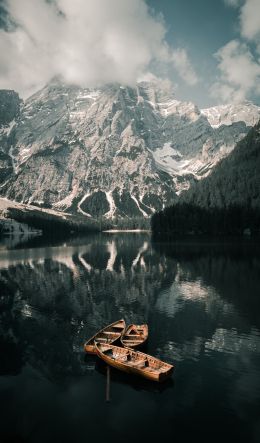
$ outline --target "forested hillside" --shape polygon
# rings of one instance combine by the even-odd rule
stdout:
[[[194,204],[204,208],[227,208],[232,205],[247,206],[254,208],[260,208],[260,122],[253,128],[252,128],[245,138],[240,142],[229,156],[221,161],[208,177],[194,185],[186,192],[182,194],[180,201]]]
[[[155,235],[166,233],[172,235],[185,234],[232,235],[250,234],[259,236],[260,228],[260,123],[258,123],[236,147],[229,157],[220,162],[211,175],[192,186],[189,190],[181,195],[178,203],[152,216],[152,229]]]

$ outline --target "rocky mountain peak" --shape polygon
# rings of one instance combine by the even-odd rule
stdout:
[[[200,111],[194,103],[177,101],[174,90],[168,82],[152,81],[141,81],[133,87],[111,84],[95,89],[66,85],[56,79],[26,100],[16,116],[16,120],[8,129],[8,136],[0,138],[0,171],[0,191],[3,196],[21,202],[41,205],[71,212],[79,212],[87,217],[148,217],[155,211],[174,201],[182,190],[187,189],[191,182],[207,175],[219,160],[230,153],[235,145],[248,131],[248,124],[254,122],[250,112],[253,108],[255,119],[258,111],[252,105],[206,110]],[[217,122],[222,117],[222,124],[212,124]]]

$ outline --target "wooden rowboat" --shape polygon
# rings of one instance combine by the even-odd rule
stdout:
[[[139,325],[131,324],[131,325],[127,327],[124,333],[121,337],[120,340],[123,346],[128,347],[134,348],[140,346],[145,343],[148,337],[148,325],[146,324]]]
[[[96,354],[95,343],[95,342],[100,343],[110,344],[115,342],[115,341],[119,339],[124,332],[126,327],[125,321],[122,319],[120,320],[115,322],[107,326],[99,331],[84,344],[84,349],[86,353],[92,354]]]
[[[170,377],[173,371],[174,367],[171,365],[149,355],[127,348],[122,348],[117,346],[95,342],[96,353],[106,363],[122,371],[134,374],[139,375],[150,380],[161,382]]]

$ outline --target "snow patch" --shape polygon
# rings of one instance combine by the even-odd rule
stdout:
[[[152,154],[156,164],[158,168],[172,175],[182,175],[185,173],[189,173],[188,166],[191,160],[180,160],[182,157],[181,153],[177,150],[171,147],[171,143],[165,143],[162,148],[158,148],[154,151],[150,151]]]
[[[30,156],[31,148],[24,148],[20,150],[19,154],[20,160],[21,158],[20,164],[26,161]]]
[[[212,127],[213,128],[217,128],[223,125],[230,126],[236,122],[244,122],[248,126],[253,126],[259,121],[260,117],[260,107],[257,106],[250,102],[246,102],[238,104],[230,104],[222,105],[201,110],[201,114],[205,116]]]
[[[148,216],[148,214],[142,209],[141,208],[138,201],[135,196],[131,194],[131,197],[135,202],[138,208],[145,218],[149,217]]]
[[[147,208],[149,209],[154,213],[156,212],[155,208],[152,207],[148,205],[143,202],[144,195],[141,195],[140,197],[140,201],[142,204],[143,205]]]
[[[196,106],[191,102],[181,102],[177,100],[173,99],[166,102],[158,102],[158,106],[160,114],[165,117],[169,115],[176,114],[181,117],[183,116],[187,117],[190,121],[194,122],[195,121],[200,117],[200,113]]]
[[[200,179],[200,171],[205,170],[202,176],[206,176],[206,171],[210,172],[209,171],[216,162],[210,162],[206,163],[196,158],[191,158],[186,160],[182,160],[182,154],[176,149],[172,148],[171,143],[165,143],[163,148],[158,148],[154,151],[150,151],[152,154],[155,161],[157,167],[161,170],[165,172],[174,177],[192,174],[198,179]],[[226,149],[225,154],[231,151],[233,149]]]
[[[59,209],[66,209],[71,206],[74,199],[77,195],[78,191],[78,185],[75,185],[73,188],[72,192],[69,194],[63,199],[57,202],[53,205],[54,208]]]
[[[11,158],[13,170],[16,175],[18,173],[19,165],[17,165],[17,161],[16,158],[13,154],[13,146],[12,146],[9,151],[9,155]]]
[[[78,204],[77,207],[79,212],[80,212],[85,216],[92,218],[92,216],[88,213],[82,210],[80,206],[81,206],[81,205],[91,194],[92,193],[89,193],[85,194]]]
[[[107,200],[109,204],[110,208],[108,212],[104,214],[104,217],[109,218],[113,218],[114,214],[116,210],[116,206],[114,200],[112,196],[112,192],[114,191],[107,191],[109,192],[105,192]]]
[[[99,96],[101,92],[98,90],[93,90],[95,91],[86,92],[88,93],[83,93],[79,94],[77,98],[80,99],[89,99],[96,100]]]

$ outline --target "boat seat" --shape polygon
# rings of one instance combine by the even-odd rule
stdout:
[[[135,343],[133,344],[138,343],[142,343],[142,341],[140,340],[122,340],[123,343],[127,345],[128,344]]]
[[[102,334],[113,336],[119,335],[118,334],[118,332],[103,331]]]
[[[143,341],[143,338],[139,336],[141,335],[135,335],[137,336],[127,336],[123,337],[123,341],[134,341],[139,340]]]
[[[140,368],[140,369],[145,367],[145,360],[137,360],[135,361],[131,361],[131,366],[133,366],[139,368]]]
[[[128,354],[124,354],[118,353],[120,354],[114,354],[113,357],[114,359],[122,362],[126,362],[127,360]]]

